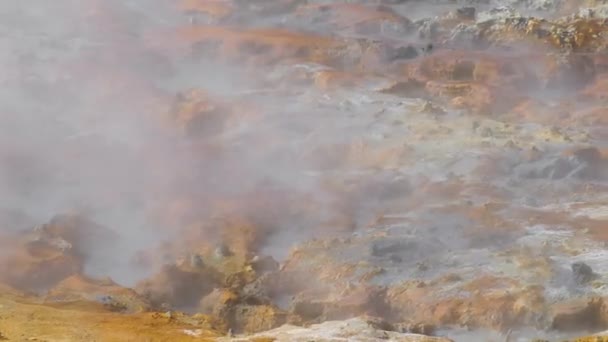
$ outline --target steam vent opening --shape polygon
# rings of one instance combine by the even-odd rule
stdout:
[[[431,342],[608,341],[608,1],[601,0],[78,0],[0,0],[0,341],[419,341]]]

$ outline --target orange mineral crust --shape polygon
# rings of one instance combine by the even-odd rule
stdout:
[[[0,82],[0,317],[0,341],[426,341],[604,341],[608,339],[608,29],[608,3],[594,0],[374,1],[266,0],[135,0],[131,1],[57,0],[50,3],[0,2]]]

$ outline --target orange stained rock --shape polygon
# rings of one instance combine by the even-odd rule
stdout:
[[[561,2],[557,12],[560,16],[564,16],[568,15],[572,13],[578,12],[579,9],[588,6],[592,6],[597,5],[597,0],[568,0],[570,1]]]
[[[474,95],[474,93],[480,93],[482,89],[488,89],[480,85],[474,85],[468,82],[449,82],[431,81],[426,82],[426,90],[432,95],[440,97],[454,98],[455,97],[462,97],[470,95]],[[492,102],[490,98],[486,102]],[[490,94],[485,93],[486,96]]]
[[[235,325],[241,327],[244,333],[257,333],[275,328],[286,322],[286,314],[275,307],[270,305],[256,305],[254,306],[248,306],[241,308],[237,307],[236,310]]]
[[[584,54],[571,53],[570,55],[550,58],[544,63],[540,74],[545,88],[552,90],[563,91],[575,91],[593,83],[596,76],[594,61],[588,55]]]
[[[230,0],[182,0],[177,5],[180,10],[186,12],[195,12],[202,13],[218,18],[223,18],[229,15],[233,12],[235,8]]]
[[[606,42],[602,36],[608,29],[606,23],[606,19],[580,19],[559,26],[553,31],[555,32],[551,37],[551,43],[557,47],[570,47],[575,51],[592,51],[597,48],[606,46]]]
[[[541,65],[544,57],[528,54],[517,56],[502,56],[498,53],[487,52],[456,51],[439,51],[432,55],[396,66],[394,70],[397,75],[420,82],[426,82],[426,89],[432,95],[453,98],[452,105],[458,108],[469,109],[479,112],[486,110],[505,110],[505,103],[512,103],[514,99],[527,95],[528,90],[537,88],[541,85],[534,72],[533,66],[537,64]],[[500,101],[506,95],[510,98],[505,101]],[[498,92],[500,96],[494,97]]]
[[[503,83],[505,77],[516,75],[524,76],[527,66],[522,61],[521,56],[515,57],[505,56],[498,53],[456,50],[443,50],[433,54],[424,58],[405,63],[401,66],[402,74],[409,75],[419,75],[425,78],[434,80],[459,81],[477,81],[486,83]]]
[[[574,331],[586,329],[593,330],[608,328],[608,311],[605,303],[605,299],[600,297],[584,298],[577,298],[558,303],[552,306],[552,319],[551,328],[561,331]]]
[[[306,152],[303,157],[308,161],[320,168],[325,169],[331,169],[351,167],[360,168],[377,168],[388,169],[401,164],[411,153],[407,147],[386,145],[373,145],[361,140],[356,140],[348,144],[335,144],[322,146]]]
[[[342,45],[335,39],[313,34],[292,31],[279,28],[242,28],[215,26],[187,26],[159,36],[149,38],[149,44],[153,47],[158,47],[165,51],[172,53],[171,50],[185,52],[203,45],[213,56],[254,63],[265,63],[289,60],[297,60],[321,63],[331,61],[337,51]]]
[[[387,299],[389,303],[394,303],[399,306],[403,305],[406,307],[416,306],[418,305],[417,301],[432,295],[434,290],[433,287],[429,286],[424,282],[417,280],[410,280],[398,285],[390,287],[387,291]]]
[[[572,340],[572,342],[608,342],[608,335],[605,334],[601,334],[601,336],[589,336],[576,338],[575,340]]]
[[[232,255],[231,260],[242,266],[245,261],[254,253],[258,250],[262,243],[269,233],[272,227],[266,227],[255,225],[251,219],[236,215],[228,215],[224,216],[216,216],[215,218],[197,225],[195,224],[183,231],[180,238],[171,245],[170,250],[173,254],[177,254],[181,252],[188,251],[200,253],[204,255],[213,255],[215,248],[221,244],[227,247]]]
[[[598,74],[601,74],[608,73],[608,54],[588,54],[589,58],[592,59],[595,70]]]
[[[212,96],[202,89],[192,89],[179,94],[178,95],[168,113],[169,119],[174,122],[181,131],[192,138],[198,137],[203,139],[217,136],[234,126],[258,118],[259,114],[253,105],[245,103],[229,103],[221,99]]]
[[[452,180],[454,181],[432,182],[433,181],[422,182],[419,186],[417,191],[412,195],[411,204],[415,207],[421,206],[425,199],[436,198],[440,198],[445,200],[456,199],[460,198],[462,193],[466,189],[463,182],[459,180]]]
[[[61,238],[72,244],[77,249],[79,245],[91,242],[100,243],[107,242],[119,237],[115,232],[92,221],[82,216],[74,214],[67,214],[65,215],[58,215],[51,219],[48,223],[41,226],[40,231],[43,235],[55,238]],[[86,251],[82,250],[83,254],[86,254]]]
[[[598,241],[608,241],[608,231],[605,229],[608,224],[608,219],[597,218],[591,218],[584,216],[579,216],[573,217],[570,212],[562,211],[545,211],[529,209],[517,209],[514,213],[514,217],[521,217],[527,220],[528,224],[533,225],[544,225],[558,227],[557,229],[565,229],[569,228],[584,232]]]
[[[608,128],[608,106],[595,106],[590,108],[589,108],[578,111],[572,114],[569,124],[572,126],[584,126],[596,128],[603,127]]]
[[[29,290],[46,290],[65,278],[82,271],[84,261],[82,257],[77,255],[70,250],[71,246],[63,240],[59,239],[53,240],[32,240],[26,236],[12,239],[10,244],[3,248],[3,254],[0,260],[0,281],[20,289]],[[62,243],[68,250],[62,250]]]
[[[353,314],[364,315],[368,315],[378,317],[386,313],[389,309],[385,301],[386,289],[378,286],[362,285],[350,290],[345,291],[335,302],[328,306],[325,319],[344,319],[352,317]]]
[[[467,195],[479,196],[483,198],[491,199],[495,201],[504,203],[510,200],[511,196],[510,192],[506,189],[491,184],[485,183],[478,183],[468,184],[466,188],[463,193]]]
[[[81,303],[90,301],[97,302],[99,298],[107,298],[108,302],[99,302],[100,306],[110,311],[115,311],[129,313],[143,312],[149,308],[149,304],[133,290],[129,288],[125,288],[115,283],[110,279],[95,279],[79,274],[77,274],[65,279],[52,289],[48,293],[45,298],[45,303],[52,306],[61,307],[74,303]]]
[[[425,308],[424,311],[431,314],[430,322],[438,324],[457,324],[466,326],[470,328],[478,328],[482,327],[505,331],[512,327],[520,324],[535,325],[535,317],[544,312],[545,304],[542,293],[543,289],[539,287],[531,287],[518,290],[514,288],[512,292],[501,290],[490,290],[486,288],[482,288],[475,292],[468,298],[453,298],[441,300],[437,304],[430,306],[430,310]]]
[[[250,220],[236,217],[231,217],[224,220],[218,227],[221,227],[222,238],[237,256],[244,258],[259,249],[261,243],[268,233],[263,227],[257,226],[253,223]]]
[[[93,303],[89,304],[84,303],[78,307],[70,307],[60,308],[37,304],[35,298],[9,296],[4,292],[0,297],[0,304],[3,308],[3,318],[0,322],[0,330],[7,339],[16,341],[29,340],[57,341],[61,340],[78,341],[168,341],[213,341],[220,335],[214,327],[216,323],[213,319],[203,316],[189,322],[179,319],[179,315],[173,315],[177,318],[170,318],[165,315],[153,313],[144,313],[129,315],[106,312]],[[196,332],[195,336],[189,334],[185,331]]]
[[[487,86],[483,85],[473,85],[469,96],[461,98],[460,106],[457,106],[458,108],[468,110],[473,113],[478,114],[488,114],[503,115],[509,112],[513,107],[527,98],[527,93],[516,87]],[[456,107],[456,97],[451,101]]]
[[[554,266],[552,261],[546,252],[548,247],[544,246],[540,248],[533,248],[525,246],[526,247],[515,248],[514,250],[505,252],[504,255],[510,259],[512,258],[520,269],[533,273],[538,281],[541,282],[549,281],[554,275]]]
[[[464,82],[474,80],[474,74],[476,67],[476,58],[469,53],[464,53],[439,54],[430,56],[420,61],[420,66],[419,66],[421,74],[433,80],[443,80]],[[494,69],[494,73],[498,72]],[[485,72],[488,73],[489,69]]]
[[[221,284],[222,280],[222,275],[215,270],[204,265],[199,268],[188,267],[190,265],[165,265],[158,273],[153,276],[138,283],[135,290],[155,306],[169,305],[173,307],[193,307],[199,300]]]
[[[214,312],[217,306],[223,306],[236,303],[240,299],[237,293],[229,289],[215,289],[211,293],[206,296],[199,301],[199,306],[203,312]]]
[[[50,295],[64,291],[73,291],[87,293],[95,293],[100,288],[104,288],[104,290],[110,294],[116,294],[120,293],[131,292],[132,290],[121,287],[115,283],[110,279],[94,279],[84,275],[79,274],[66,278],[50,291]]]
[[[219,242],[225,244],[235,255],[238,260],[243,261],[252,253],[256,253],[270,234],[284,228],[292,219],[304,220],[309,219],[313,222],[318,219],[318,205],[308,195],[288,192],[278,189],[261,187],[252,191],[229,196],[216,197],[212,199],[190,202],[186,199],[182,202],[184,206],[177,214],[183,218],[176,218],[175,222],[181,224],[181,232],[179,237],[166,248],[173,252],[194,251],[204,254],[213,249]],[[142,255],[144,261],[151,258]]]
[[[608,72],[603,74],[597,75],[595,81],[591,83],[586,87],[580,91],[580,97],[584,100],[604,100],[608,99]]]
[[[314,4],[302,6],[296,11],[296,14],[305,17],[313,16],[317,14],[323,14],[330,13],[329,23],[340,28],[345,28],[364,23],[382,21],[398,23],[410,22],[407,18],[401,16],[395,12],[390,7],[380,6],[367,6],[362,4],[352,3],[333,3],[331,4]]]
[[[440,211],[462,215],[471,220],[474,225],[466,229],[469,234],[473,237],[481,237],[484,233],[507,232],[515,231],[521,229],[519,225],[512,221],[504,218],[501,212],[509,208],[507,204],[490,202],[480,206],[454,205],[441,208]]]
[[[31,255],[14,255],[8,258],[4,258],[0,264],[1,280],[18,288],[35,290],[48,288],[66,277],[81,272],[83,267],[80,260],[73,256],[58,254],[58,255],[44,259],[32,257]]]
[[[593,165],[599,163],[603,163],[608,161],[608,148],[599,148],[592,146],[576,146],[565,150],[563,153],[564,156],[574,156],[586,162],[590,165]]]
[[[465,82],[442,82],[430,81],[426,83],[426,90],[432,95],[449,100],[450,105],[457,109],[463,109],[478,114],[490,114],[497,110],[504,110],[502,106],[497,107],[497,103],[496,91],[484,85],[480,84]]]
[[[568,114],[566,109],[555,108],[548,104],[540,100],[532,98],[524,99],[511,109],[508,116],[514,120],[520,122],[534,122],[539,123],[543,122],[550,123],[555,123],[556,117],[562,119],[567,117]]]
[[[211,100],[205,91],[198,89],[194,89],[185,93],[180,94],[170,113],[180,128],[190,134],[196,134],[200,129],[211,130],[210,133],[217,133],[222,131],[222,122],[229,109],[224,105],[215,102]]]
[[[514,279],[506,277],[499,277],[492,275],[486,274],[488,275],[481,275],[473,280],[465,284],[462,288],[463,289],[470,292],[481,291],[485,289],[508,289],[516,287],[521,284]]]
[[[335,70],[322,70],[324,71],[317,72],[314,76],[314,82],[315,86],[321,90],[327,91],[328,90],[341,89],[355,86],[361,83],[361,79],[357,75],[350,72],[347,72]]]

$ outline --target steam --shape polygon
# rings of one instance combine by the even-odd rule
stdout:
[[[109,276],[121,284],[131,285],[151,272],[133,264],[132,259],[139,251],[152,249],[163,241],[173,239],[187,224],[211,218],[216,198],[234,198],[270,188],[310,196],[319,203],[332,203],[331,196],[320,191],[316,179],[303,175],[310,167],[298,159],[297,139],[306,139],[316,124],[298,115],[280,95],[247,94],[262,81],[245,73],[236,65],[219,65],[206,61],[188,61],[173,59],[145,48],[146,35],[187,25],[188,19],[159,1],[61,1],[50,3],[39,1],[8,2],[1,5],[0,42],[3,90],[0,94],[0,187],[2,191],[0,206],[5,213],[17,213],[27,218],[26,223],[7,218],[3,229],[30,229],[65,213],[81,215],[118,234],[118,240],[95,242],[85,273],[96,276]],[[243,103],[228,124],[206,130],[204,135],[193,138],[186,136],[167,116],[175,104],[176,95],[192,88],[204,89],[212,100]],[[251,213],[272,229],[282,230],[267,251],[279,249],[285,254],[286,246],[325,217],[300,214],[298,221],[289,222],[287,215],[276,211]],[[176,214],[169,220],[164,215],[176,201],[196,199],[189,211]],[[249,120],[247,110],[260,118]]]
[[[419,254],[402,248],[403,260],[413,265],[438,254],[450,259],[449,249],[463,251],[463,264],[474,265],[464,227],[474,226],[474,222],[459,215],[441,215],[429,205],[465,199],[477,206],[490,197],[481,190],[460,191],[460,181],[475,184],[481,176],[498,178],[494,184],[508,189],[501,199],[534,197],[540,207],[556,197],[546,192],[533,193],[530,179],[539,167],[548,170],[539,174],[540,184],[564,164],[554,151],[554,162],[527,162],[520,150],[500,151],[489,157],[484,150],[468,151],[469,145],[453,143],[471,139],[470,120],[452,111],[437,119],[416,112],[425,101],[376,92],[378,84],[364,84],[357,90],[338,90],[326,93],[310,86],[313,75],[324,67],[311,63],[273,65],[271,69],[244,67],[242,62],[191,58],[169,48],[157,48],[149,42],[170,39],[164,34],[191,25],[189,16],[177,12],[172,1],[140,0],[129,1],[23,0],[0,3],[0,172],[0,237],[30,230],[62,214],[78,214],[115,233],[90,242],[85,274],[110,277],[122,285],[131,286],[158,270],[136,262],[141,252],[162,253],[161,243],[176,243],[184,251],[200,241],[188,241],[193,230],[208,243],[220,245],[227,234],[241,235],[222,224],[226,218],[252,223],[256,234],[253,252],[284,259],[294,243],[318,237],[343,236],[371,224],[383,213],[386,220],[415,217],[403,211],[423,208],[411,240],[423,247]],[[414,21],[446,13],[445,2],[414,1],[404,15]],[[184,127],[187,104],[206,99],[218,111],[210,110],[203,123]],[[429,141],[418,137],[442,128],[442,118],[454,122],[454,141]],[[285,25],[278,16],[250,16],[254,19],[233,18],[232,24],[264,27]],[[385,279],[404,277],[403,264],[389,264]],[[526,77],[537,72],[532,61],[526,61],[522,85],[536,84]],[[483,237],[480,244],[505,246],[514,239],[505,233],[499,242]],[[505,129],[492,142],[498,145],[509,132],[506,127],[480,127],[489,131]],[[359,252],[344,253],[354,265],[362,259]],[[410,40],[426,46],[427,40],[415,35]],[[301,75],[307,85],[299,87],[295,75]],[[472,78],[472,68],[464,68],[464,78]],[[307,31],[332,29],[328,27],[305,27]],[[481,11],[495,6],[496,1],[476,9]],[[484,167],[500,169],[493,172],[476,171]],[[404,35],[396,29],[392,42]],[[392,244],[392,236],[379,243]],[[514,46],[514,55],[525,50]],[[212,45],[200,54],[212,53]],[[409,149],[410,138],[418,146]],[[411,121],[412,113],[421,114]]]
[[[0,13],[3,18],[0,37],[3,90],[1,94],[0,125],[2,129],[0,155],[0,186],[2,193],[0,207],[7,212],[16,212],[28,218],[29,225],[23,224],[18,228],[25,229],[47,222],[57,214],[71,213],[82,215],[120,234],[119,243],[98,241],[99,251],[87,267],[94,275],[108,275],[123,283],[132,283],[135,269],[127,266],[134,251],[151,246],[170,234],[173,227],[165,227],[151,218],[151,210],[155,210],[158,202],[167,199],[184,163],[171,154],[172,135],[160,125],[159,115],[168,108],[154,97],[166,95],[153,84],[159,76],[147,71],[152,69],[146,55],[130,45],[138,42],[140,30],[155,25],[138,18],[129,18],[129,8],[108,2],[59,1],[51,3],[40,1],[2,3]],[[1,229],[11,229],[15,222],[8,222]],[[125,13],[115,13],[116,8]]]

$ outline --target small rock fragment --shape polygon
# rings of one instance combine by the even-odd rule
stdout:
[[[232,254],[228,246],[222,243],[220,245],[215,248],[214,253],[215,258],[220,259],[231,256]]]
[[[416,334],[429,336],[433,336],[436,330],[436,325],[420,322],[411,323],[413,322],[403,323],[395,324],[396,332]]]
[[[262,273],[275,271],[279,268],[279,264],[272,256],[268,256],[260,257],[256,255],[251,261],[251,265],[254,271],[258,273]]]
[[[571,331],[587,329],[600,329],[606,327],[605,311],[605,304],[603,298],[584,298],[565,303],[560,303],[553,308],[552,329],[563,331]]]
[[[395,254],[391,254],[391,256],[389,258],[392,263],[399,263],[403,262],[403,260],[399,255]]]
[[[456,13],[459,19],[464,20],[474,20],[476,15],[476,11],[475,7],[463,7],[458,9],[457,9]]]
[[[432,51],[434,47],[432,43],[429,43],[422,49],[425,54],[430,54]]]
[[[194,268],[202,268],[204,265],[204,263],[201,255],[195,253],[190,255],[190,266]]]
[[[399,47],[395,49],[389,49],[387,53],[388,59],[390,61],[400,60],[407,59],[412,59],[418,57],[419,53],[417,49],[414,47],[410,45],[406,46]]]
[[[571,267],[574,277],[577,284],[585,284],[592,280],[595,276],[595,274],[590,266],[583,262],[576,262],[571,265]]]

